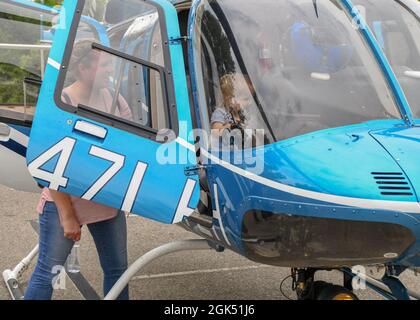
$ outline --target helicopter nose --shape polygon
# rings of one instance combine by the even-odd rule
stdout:
[[[408,128],[396,128],[372,132],[371,134],[388,152],[402,169],[410,182],[414,189],[413,192],[417,195],[417,199],[420,203],[420,171],[419,167],[420,161],[420,127],[412,127]],[[403,186],[394,186],[394,189],[387,189],[391,192],[410,192],[399,188],[403,188]],[[399,180],[394,175],[393,180]]]

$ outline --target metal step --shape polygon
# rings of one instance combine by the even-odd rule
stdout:
[[[194,211],[192,215],[187,218],[194,222],[195,222],[198,224],[210,229],[213,225],[213,217],[212,217],[208,215],[200,214],[199,212],[195,211]]]

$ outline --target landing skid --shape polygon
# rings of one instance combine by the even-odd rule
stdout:
[[[405,269],[397,271],[388,266],[380,280],[376,279],[365,274],[348,268],[334,269],[318,269],[314,268],[300,269],[292,269],[292,276],[293,282],[292,289],[296,292],[298,300],[358,300],[358,298],[353,292],[352,284],[355,279],[357,284],[360,280],[368,287],[389,300],[409,300],[413,299],[420,300],[420,294],[406,288],[406,286],[402,283],[398,277]],[[322,281],[315,281],[315,272],[327,270],[328,271],[335,270],[341,271],[343,275],[343,286],[335,285]]]
[[[387,270],[387,271],[381,280],[377,280],[362,273],[358,272],[357,273],[352,270],[348,268],[342,268],[341,271],[351,277],[355,277],[362,280],[366,282],[367,286],[374,290],[386,298],[393,300],[409,300],[413,299],[420,300],[420,294],[408,289],[400,280],[398,277],[399,274],[394,274],[391,270]]]
[[[115,300],[133,277],[143,268],[155,260],[166,255],[173,253],[182,251],[199,250],[207,250],[215,248],[206,240],[199,239],[197,240],[188,240],[178,241],[166,244],[156,248],[150,251],[141,257],[133,263],[121,277],[107,295],[104,299],[107,300]]]
[[[10,294],[13,300],[23,300],[23,291],[21,288],[19,281],[24,273],[28,268],[31,262],[38,253],[39,248],[37,244],[30,253],[24,258],[19,262],[13,270],[8,269],[3,271],[3,278]]]
[[[420,300],[420,294],[407,289],[398,277],[399,273],[388,271],[379,281],[362,273],[358,273],[348,268],[336,269],[343,273],[343,286],[339,286],[324,282],[314,281],[315,273],[322,269],[309,269],[292,269],[292,277],[294,280],[294,284],[293,288],[296,292],[299,300],[325,299],[339,295],[345,298],[350,298],[342,300],[353,300],[358,298],[353,293],[352,283],[353,279],[361,279],[367,283],[365,284],[389,300],[406,300],[415,299]],[[182,251],[213,250],[220,252],[224,250],[224,248],[207,240],[200,239],[177,241],[163,245],[152,250],[142,256],[133,263],[120,278],[105,298],[105,300],[115,300],[136,274],[143,268],[159,258],[169,254]],[[19,300],[23,299],[23,291],[19,282],[23,274],[28,268],[31,262],[37,254],[39,250],[38,244],[26,257],[19,262],[13,270],[8,269],[3,272],[3,278],[10,294],[13,300]],[[324,292],[320,294],[321,289]]]
[[[133,277],[143,268],[155,260],[163,256],[173,253],[183,251],[209,250],[213,249],[219,252],[223,251],[225,249],[204,239],[194,239],[192,240],[185,240],[169,243],[156,248],[150,251],[138,259],[130,266],[113,287],[105,298],[105,300],[115,300]],[[22,300],[24,296],[20,281],[23,274],[28,268],[31,262],[39,252],[39,246],[37,245],[26,257],[19,262],[13,270],[8,269],[3,272],[3,279],[13,300]]]

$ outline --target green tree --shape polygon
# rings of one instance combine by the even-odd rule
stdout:
[[[9,104],[22,105],[24,100],[23,81],[25,77],[40,77],[42,65],[41,67],[40,51],[36,50],[26,50],[6,49],[0,49],[0,104]],[[41,41],[40,32],[52,26],[50,22],[35,18],[30,14],[26,14],[24,9],[20,15],[18,11],[11,13],[2,9],[2,5],[0,3],[0,43],[7,44],[39,44]],[[63,1],[51,0],[36,0],[35,2],[50,6],[61,5]],[[35,102],[33,97],[28,97],[28,102],[33,103]],[[47,52],[45,52],[45,59],[47,56]]]
[[[62,5],[63,1],[64,0],[35,0],[35,2],[46,5],[52,7],[56,6],[57,5]]]

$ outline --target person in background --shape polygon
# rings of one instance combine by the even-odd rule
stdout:
[[[249,97],[248,91],[244,83],[237,82],[238,75],[232,74],[226,74],[220,78],[220,85],[223,101],[223,105],[216,108],[211,117],[211,128],[216,130],[233,129],[238,127],[244,124],[245,120],[242,107],[243,105],[248,103]]]
[[[214,145],[215,139],[219,139],[226,131],[240,131],[242,144],[243,144],[244,134],[244,130],[246,127],[246,121],[245,110],[251,105],[253,100],[248,83],[248,77],[240,74],[229,73],[224,75],[220,79],[220,87],[222,95],[222,105],[217,107],[212,114],[211,119],[212,141],[212,145]],[[226,141],[222,141],[223,145],[225,145]],[[228,144],[232,144],[230,141]]]

